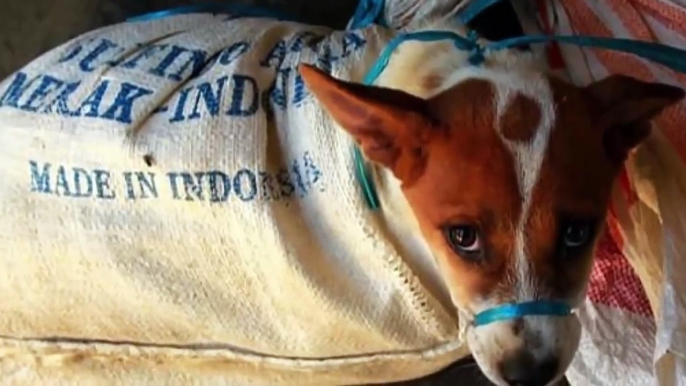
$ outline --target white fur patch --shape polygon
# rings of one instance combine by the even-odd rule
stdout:
[[[486,67],[468,67],[453,74],[446,83],[452,85],[443,87],[447,88],[469,79],[482,79],[490,82],[495,86],[496,96],[494,102],[496,114],[496,124],[500,121],[510,105],[518,94],[528,97],[538,104],[541,116],[533,138],[527,142],[509,140],[503,136],[499,126],[497,128],[502,141],[512,153],[519,191],[522,201],[521,212],[517,223],[515,245],[515,275],[502,284],[516,284],[514,296],[516,301],[526,301],[536,299],[538,287],[533,277],[528,259],[526,222],[530,214],[531,201],[534,188],[538,180],[541,168],[548,146],[551,132],[554,127],[555,113],[552,91],[548,80],[537,71],[512,72],[499,66]],[[496,304],[484,304],[485,309]]]
[[[496,115],[499,122],[509,105],[519,93],[536,101],[541,111],[541,118],[536,129],[534,136],[530,141],[526,142],[506,140],[501,134],[501,138],[511,152],[515,161],[515,168],[518,180],[519,192],[523,200],[515,234],[515,260],[517,276],[517,284],[516,301],[534,300],[538,294],[537,284],[533,279],[528,259],[527,240],[527,221],[529,217],[533,192],[535,186],[538,181],[541,168],[549,142],[551,132],[554,126],[555,115],[553,97],[548,81],[541,77],[524,82],[511,80],[509,84],[497,84]]]

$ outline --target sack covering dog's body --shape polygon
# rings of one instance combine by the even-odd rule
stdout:
[[[224,361],[255,365],[248,370],[271,379],[294,371],[327,372],[338,382],[402,379],[435,371],[463,355],[454,313],[422,287],[390,240],[376,235],[383,231],[376,217],[369,211],[354,176],[349,136],[336,128],[308,92],[295,68],[300,62],[312,63],[340,78],[359,80],[391,36],[390,30],[375,27],[347,32],[272,20],[195,14],[109,27],[78,38],[50,52],[7,79],[0,87],[0,121],[2,222],[0,226],[0,293],[0,335],[7,350],[28,350],[38,355],[83,356],[110,362],[119,357],[155,357],[161,362],[188,355],[201,362]],[[349,366],[348,378],[335,378],[336,373]],[[425,359],[410,367],[401,364],[421,357]]]

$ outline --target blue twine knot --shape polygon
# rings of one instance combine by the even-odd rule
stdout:
[[[486,48],[478,42],[479,37],[478,33],[474,30],[470,30],[467,35],[467,39],[470,47],[469,52],[468,62],[472,65],[477,66],[481,64],[485,61],[485,52]]]

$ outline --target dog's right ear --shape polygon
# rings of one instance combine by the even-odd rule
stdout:
[[[333,119],[349,133],[361,147],[366,157],[385,166],[393,171],[397,178],[407,183],[419,176],[425,163],[424,147],[431,133],[434,122],[429,118],[427,102],[404,92],[385,88],[364,85],[338,80],[310,65],[300,65],[299,70],[306,85],[316,98],[331,115]]]
[[[604,143],[606,151],[610,159],[618,164],[623,162],[631,150],[636,147],[651,134],[651,120],[668,107],[682,101],[685,95],[684,89],[663,83],[647,82],[624,75],[612,75],[591,84],[584,89],[595,116],[598,129],[604,130]]]

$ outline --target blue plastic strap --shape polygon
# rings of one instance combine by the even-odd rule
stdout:
[[[475,315],[473,322],[475,327],[486,325],[494,322],[518,318],[526,316],[557,316],[562,317],[570,315],[572,311],[571,307],[567,304],[563,302],[553,301],[532,301],[520,303],[507,304],[486,310]]]
[[[349,29],[360,29],[365,28],[373,24],[377,24],[387,28],[384,16],[384,0],[360,0],[349,25]]]
[[[197,4],[185,6],[181,6],[165,10],[148,13],[126,19],[129,22],[138,22],[154,20],[176,15],[199,13],[234,14],[243,17],[260,17],[286,21],[298,21],[290,15],[270,9],[243,4],[229,3],[206,3],[204,4]]]
[[[353,146],[353,161],[355,165],[355,175],[361,187],[369,208],[373,211],[380,209],[380,204],[373,181],[361,151],[358,146]]]
[[[523,36],[507,39],[492,43],[486,46],[484,50],[496,50],[505,49],[521,45],[543,43],[554,41],[561,43],[575,45],[581,47],[590,47],[606,49],[633,54],[648,60],[659,63],[671,69],[682,73],[686,73],[686,50],[662,44],[650,42],[629,39],[586,36],[576,35],[535,35],[531,36]]]

